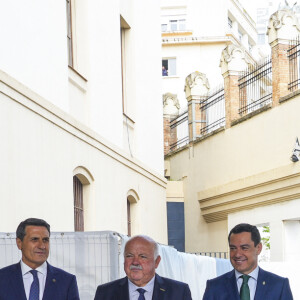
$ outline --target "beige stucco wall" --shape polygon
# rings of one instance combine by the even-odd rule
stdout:
[[[73,179],[74,170],[78,167],[84,168],[92,179],[88,187],[88,193],[89,197],[84,200],[85,216],[85,230],[113,230],[127,235],[127,214],[126,201],[129,190],[134,190],[139,199],[135,205],[132,217],[134,221],[133,233],[142,233],[147,234],[163,243],[167,243],[166,208],[166,183],[164,178],[136,159],[130,157],[126,153],[49,102],[28,89],[4,73],[0,71],[0,121],[1,125],[0,138],[3,144],[0,151],[1,163],[1,171],[0,180],[2,184],[0,207],[0,231],[5,232],[14,231],[20,220],[30,217],[37,217],[46,219],[51,225],[54,231],[74,231],[73,194]]]
[[[227,245],[226,236],[233,223],[246,219],[250,223],[276,222],[273,228],[278,226],[283,219],[299,217],[298,210],[293,209],[294,205],[298,208],[297,196],[299,189],[294,182],[298,177],[300,170],[299,163],[294,163],[290,160],[296,137],[300,135],[299,111],[300,107],[299,96],[295,97],[230,128],[217,133],[172,156],[167,158],[170,162],[170,178],[175,181],[183,178],[184,184],[186,219],[186,251],[227,251]],[[210,223],[206,223],[201,214],[199,199],[203,206],[208,205],[213,213],[214,208],[213,201],[225,201],[227,196],[230,201],[238,200],[236,206],[241,205],[240,209],[228,218],[228,227],[226,219]],[[255,193],[257,193],[257,201],[265,201],[268,206],[255,208],[255,215],[245,208],[246,203],[243,197],[236,193],[241,188],[248,188],[244,197],[251,194],[255,204]],[[282,258],[282,253],[273,251],[274,258]],[[267,193],[267,197],[258,194],[260,188]],[[278,198],[279,204],[272,205],[270,201]],[[279,209],[284,206],[290,213],[284,213]],[[274,184],[277,188],[271,192],[267,190]],[[272,234],[280,236],[280,230],[276,229]],[[220,212],[230,208],[225,206],[220,208]],[[276,211],[271,218],[268,212],[270,207],[270,212]],[[286,201],[295,200],[293,206]],[[279,243],[278,237],[274,243]]]

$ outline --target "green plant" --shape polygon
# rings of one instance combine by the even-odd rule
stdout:
[[[267,248],[265,249],[270,250],[270,226],[263,226],[263,231],[261,232],[265,233],[269,233],[268,234],[266,237],[262,237],[262,240],[261,238],[263,245]]]

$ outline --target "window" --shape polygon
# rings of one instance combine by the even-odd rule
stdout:
[[[232,21],[228,16],[228,24],[229,28],[232,28]]]
[[[75,231],[84,231],[84,219],[83,200],[83,185],[77,176],[73,176],[73,187],[74,207],[74,225]]]
[[[242,33],[239,29],[238,32],[238,36],[240,41],[242,41],[243,34]]]
[[[120,23],[121,27],[120,27],[121,55],[121,68],[122,88],[122,102],[123,112],[127,115],[129,114],[128,110],[130,110],[128,106],[131,104],[127,102],[131,99],[127,99],[127,94],[126,90],[127,86],[127,75],[126,70],[127,72],[127,67],[125,67],[129,64],[128,60],[129,58],[127,54],[127,49],[129,46],[129,40],[128,36],[130,28],[128,24],[122,16],[120,16]]]
[[[130,238],[131,234],[131,204],[128,198],[127,199],[127,227],[128,235]]]
[[[167,24],[161,24],[161,30],[162,32],[166,32],[167,30]]]
[[[185,31],[186,29],[186,20],[184,19],[180,19],[179,22],[179,30],[181,31]]]
[[[177,31],[178,21],[179,20],[170,20],[170,27],[171,31]]]
[[[265,34],[258,34],[258,44],[263,45],[261,44],[265,44]]]
[[[162,62],[162,76],[175,76],[176,74],[176,58],[170,58],[168,59],[163,59]]]
[[[72,31],[72,26],[71,7],[71,0],[66,0],[66,5],[67,23],[67,39],[68,57],[68,65],[71,67],[73,67],[73,50]]]

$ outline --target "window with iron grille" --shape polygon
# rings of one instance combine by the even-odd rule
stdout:
[[[73,176],[73,187],[74,207],[74,227],[75,231],[84,231],[84,217],[83,198],[83,185],[77,176]]]
[[[129,200],[128,199],[127,197],[127,221],[128,235],[130,238],[131,234],[131,204]]]
[[[71,0],[66,0],[66,5],[67,23],[67,38],[68,56],[68,65],[71,67],[73,67],[73,50],[72,31],[72,24],[71,5]]]

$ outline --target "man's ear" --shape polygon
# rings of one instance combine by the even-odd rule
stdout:
[[[257,255],[259,255],[261,253],[262,249],[262,243],[261,242],[256,246],[257,250]]]
[[[22,243],[21,239],[17,238],[16,239],[16,243],[19,250],[22,250]]]
[[[155,261],[155,268],[157,268],[161,260],[161,257],[158,255]]]

